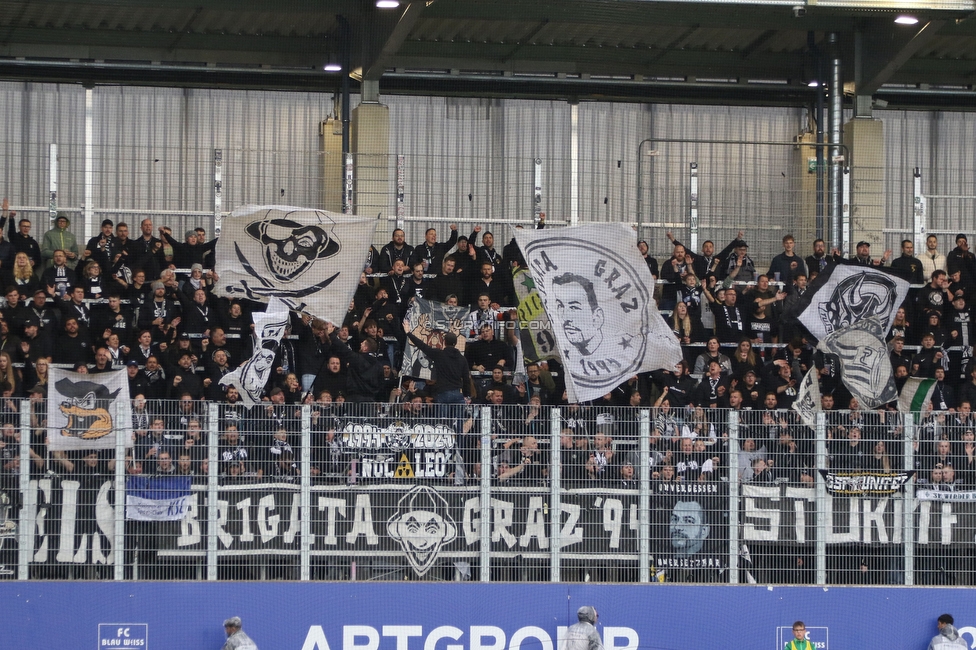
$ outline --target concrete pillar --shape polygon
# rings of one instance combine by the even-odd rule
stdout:
[[[817,199],[816,195],[817,187],[817,150],[815,146],[817,138],[816,133],[809,132],[801,135],[799,141],[799,146],[795,148],[794,166],[798,180],[797,195],[799,199],[797,203],[797,222],[792,234],[798,243],[803,242],[802,246],[798,245],[797,252],[804,257],[812,253],[812,243],[817,237]]]
[[[391,183],[393,164],[391,157],[390,144],[389,108],[377,102],[362,102],[352,112],[351,149],[354,156],[355,173],[354,196],[354,213],[361,216],[375,216],[381,213],[384,218],[395,217],[394,190]]]
[[[872,258],[883,255],[885,242],[883,231],[885,225],[886,205],[884,188],[885,180],[885,145],[882,121],[877,119],[854,118],[845,124],[843,141],[850,152],[852,159],[850,178],[851,188],[851,237],[852,247],[861,240],[871,243]],[[893,256],[898,257],[899,251],[893,251]]]
[[[342,124],[340,119],[329,118],[320,123],[320,167],[323,178],[321,208],[329,211],[342,212],[343,176],[342,135]]]

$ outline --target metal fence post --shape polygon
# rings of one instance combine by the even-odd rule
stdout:
[[[216,147],[213,151],[213,200],[214,236],[217,237],[221,234],[222,216],[222,168],[223,164],[222,155],[222,149]]]
[[[904,486],[904,506],[903,510],[904,524],[904,569],[905,573],[904,584],[909,587],[914,585],[914,544],[915,540],[914,515],[915,508],[914,485],[913,481],[907,481]],[[913,413],[906,413],[904,417],[904,457],[905,461],[904,470],[911,471],[914,467],[914,449],[913,445],[915,438]]]
[[[638,579],[640,583],[647,583],[651,581],[650,570],[650,487],[651,475],[650,452],[650,409],[640,409],[639,414],[639,459],[638,528]]]
[[[52,225],[55,221],[57,216],[58,206],[58,145],[52,142],[49,147],[49,215]]]
[[[916,166],[913,170],[913,233],[915,245],[915,250],[920,252],[925,251],[925,243],[927,231],[927,207],[926,198],[922,191],[922,182],[920,168]]]
[[[559,582],[561,578],[561,540],[560,536],[562,519],[561,489],[561,410],[557,407],[553,407],[550,411],[550,449],[552,450],[550,464],[550,485],[551,489],[550,510],[550,582]]]
[[[300,581],[309,581],[311,577],[310,552],[312,542],[310,526],[311,497],[310,493],[311,479],[311,436],[310,405],[304,404],[301,410],[301,466],[300,489]]]
[[[207,532],[206,551],[207,581],[217,581],[217,547],[218,495],[217,489],[218,477],[218,422],[219,412],[217,403],[210,403],[208,407],[208,465],[207,488]]]
[[[132,434],[132,418],[129,409],[131,404],[126,400],[115,401],[115,421],[124,423],[123,427],[117,427],[116,434],[114,484],[115,506],[115,523],[113,544],[114,548],[114,570],[113,580],[120,581],[124,579],[125,541],[125,463],[127,435],[131,438]],[[135,568],[132,575],[135,577]]]
[[[491,519],[491,413],[489,408],[483,407],[481,411],[481,428],[480,449],[481,455],[480,510],[481,514],[479,535],[480,539],[480,582],[490,582]]]
[[[689,204],[690,208],[689,215],[690,243],[690,250],[698,251],[699,227],[699,204],[698,200],[699,192],[699,185],[698,162],[691,162],[689,173]]]
[[[827,583],[826,558],[826,540],[828,527],[832,523],[828,521],[830,514],[825,508],[827,495],[825,479],[817,472],[815,478],[816,545],[816,584],[823,585]],[[815,468],[823,468],[827,466],[826,429],[826,421],[824,412],[817,413],[815,450],[816,457]]]
[[[21,433],[20,456],[19,487],[21,498],[21,508],[17,518],[19,547],[18,552],[18,580],[27,580],[29,576],[28,569],[33,549],[35,519],[36,515],[36,490],[30,490],[30,444],[33,433],[31,428],[30,411],[30,401],[23,398],[20,402],[20,429]],[[25,443],[25,434],[27,438]]]
[[[740,545],[739,538],[740,534],[739,517],[739,481],[738,472],[739,434],[739,412],[734,410],[729,412],[729,451],[728,455],[729,509],[729,584],[739,584],[738,562]]]

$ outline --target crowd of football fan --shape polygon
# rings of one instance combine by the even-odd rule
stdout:
[[[710,240],[694,253],[667,232],[673,253],[659,265],[643,240],[637,245],[657,283],[655,297],[685,352],[677,368],[634,376],[594,404],[568,405],[557,360],[526,364],[526,374],[516,373],[516,298],[511,269],[526,264],[514,240],[498,250],[492,233],[478,227],[466,238],[452,224],[447,242],[432,227],[415,247],[398,228],[380,251],[370,245],[358,289],[343,322],[334,325],[296,313],[278,351],[259,416],[242,407],[237,389],[221,386],[220,379],[251,356],[251,314],[263,305],[214,296],[213,247],[202,228],[186,231],[182,240],[145,218],[131,238],[128,224],[103,221],[99,233],[80,248],[63,213],[37,243],[27,219],[17,220],[4,199],[0,244],[0,271],[5,299],[0,315],[0,389],[5,397],[44,399],[51,363],[94,374],[125,366],[139,421],[130,472],[200,471],[201,456],[184,448],[199,443],[202,418],[197,399],[221,404],[222,475],[289,476],[298,472],[293,443],[296,404],[396,403],[400,417],[435,415],[436,381],[399,376],[400,359],[407,339],[402,320],[414,296],[471,307],[464,355],[473,374],[462,390],[468,404],[523,409],[505,421],[524,422],[533,408],[566,405],[564,450],[578,452],[579,480],[633,481],[633,457],[627,452],[610,461],[618,445],[628,450],[618,417],[613,427],[583,414],[605,407],[653,406],[655,475],[697,481],[724,477],[724,434],[729,411],[740,411],[742,450],[738,472],[743,481],[813,482],[813,434],[790,411],[801,378],[811,367],[817,370],[828,425],[830,466],[848,469],[900,468],[903,444],[913,444],[925,480],[949,486],[976,484],[971,405],[976,397],[976,370],[972,361],[972,302],[976,294],[976,260],[962,234],[946,255],[934,235],[918,257],[910,240],[904,240],[900,256],[871,257],[869,244],[861,241],[848,259],[818,239],[804,258],[789,234],[765,273],[759,272],[741,232],[719,252]],[[836,367],[816,351],[796,318],[810,280],[834,264],[883,266],[915,284],[887,337],[899,390],[910,375],[939,380],[915,441],[905,441],[894,405],[865,412],[843,387]],[[546,437],[520,425],[513,434],[497,436],[496,477],[503,480],[531,473],[518,468],[527,455],[547,462]],[[13,439],[4,452],[7,472],[15,467]],[[456,474],[474,478],[479,468],[472,462]],[[159,404],[175,400],[182,406],[167,414]],[[234,462],[263,457],[257,469]],[[243,442],[271,453],[248,452]]]

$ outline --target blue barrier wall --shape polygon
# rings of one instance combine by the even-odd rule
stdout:
[[[976,593],[974,589],[702,587],[673,585],[586,585],[311,583],[6,583],[0,584],[0,648],[66,648],[88,650],[129,647],[143,650],[219,648],[223,642],[222,620],[236,614],[243,618],[245,631],[265,650],[551,650],[558,647],[559,628],[576,622],[575,610],[583,604],[594,604],[600,613],[599,627],[607,649],[698,649],[704,646],[780,650],[780,638],[795,619],[804,619],[819,650],[845,650],[853,648],[924,648],[935,631],[935,618],[950,611],[972,647],[976,647]]]

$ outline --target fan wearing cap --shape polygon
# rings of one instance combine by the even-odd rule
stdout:
[[[944,353],[941,348],[935,347],[935,336],[933,332],[927,331],[921,336],[921,348],[912,360],[911,372],[912,376],[935,379],[935,368],[941,366]]]
[[[41,357],[49,357],[53,355],[53,338],[49,335],[42,336],[39,319],[35,315],[31,314],[22,321],[23,333],[18,351],[18,361],[27,361],[34,363]]]
[[[80,252],[75,235],[69,231],[70,221],[65,213],[59,211],[55,220],[54,227],[45,233],[41,242],[41,254],[45,264],[51,265],[55,251],[60,250],[64,251],[68,268],[74,270],[80,258]]]
[[[725,266],[726,277],[738,282],[752,282],[756,280],[756,269],[754,261],[748,254],[748,244],[743,240],[739,239],[733,242],[733,251],[729,256]]]
[[[242,629],[242,622],[240,617],[234,616],[224,621],[224,627],[227,639],[221,650],[258,650],[258,646]]]
[[[946,271],[951,277],[956,271],[960,272],[960,280],[964,286],[973,287],[976,283],[976,257],[969,249],[967,236],[963,233],[958,233],[955,240],[956,246],[946,257]]]
[[[880,260],[872,259],[870,255],[870,243],[866,241],[861,241],[857,243],[855,256],[851,258],[850,263],[863,266],[882,266],[886,264],[891,257],[892,253],[890,249],[885,251],[884,255]]]
[[[184,243],[179,242],[161,227],[159,231],[161,240],[173,247],[173,261],[178,269],[187,269],[196,264],[203,265],[206,253],[214,250],[217,239],[207,243],[198,240],[198,233],[194,230],[186,230]]]
[[[97,262],[103,270],[108,270],[113,268],[115,255],[118,251],[118,243],[113,231],[114,225],[113,221],[109,219],[102,220],[99,234],[89,239],[85,251],[81,254],[86,262],[91,261]]]

